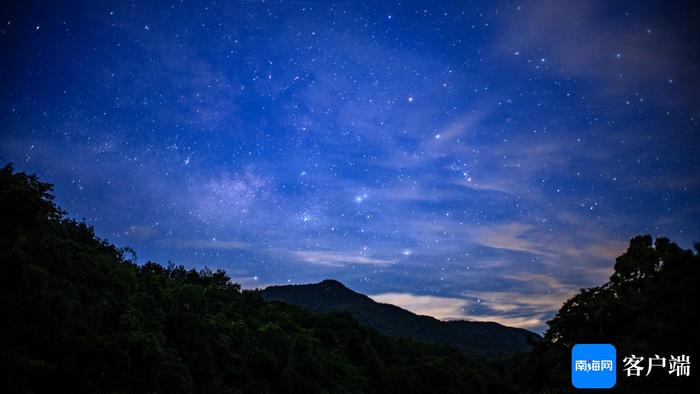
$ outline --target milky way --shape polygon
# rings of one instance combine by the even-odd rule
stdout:
[[[56,201],[75,218],[88,222],[102,239],[136,249],[138,260],[226,269],[244,288],[335,279],[378,300],[437,317],[491,320],[541,331],[546,320],[579,288],[603,284],[630,237],[645,233],[667,236],[686,248],[700,238],[699,57],[696,8],[685,4],[541,1],[527,2],[348,2],[285,1],[247,1],[202,5],[194,2],[106,5],[92,4],[2,5],[1,52],[0,160],[55,184]]]

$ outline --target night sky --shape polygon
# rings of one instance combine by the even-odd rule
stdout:
[[[346,0],[338,3],[310,1],[226,1],[205,5],[192,1],[96,5],[102,2],[3,5],[0,23],[0,160],[55,184],[56,201],[73,217],[94,226],[97,235],[121,247],[134,247],[138,260],[224,269],[245,288],[336,279],[375,299],[436,317],[493,320],[542,332],[546,320],[580,288],[604,284],[631,236],[647,233],[666,236],[687,248],[700,238],[700,71],[698,10],[680,2],[517,1],[384,3]]]

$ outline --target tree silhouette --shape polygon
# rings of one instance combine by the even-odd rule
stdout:
[[[633,238],[627,251],[616,259],[614,273],[606,284],[582,291],[566,302],[549,324],[544,340],[534,344],[534,350],[506,360],[471,360],[455,349],[383,336],[343,314],[318,315],[280,302],[265,302],[257,291],[242,291],[223,271],[191,270],[170,264],[166,268],[151,261],[139,266],[124,256],[131,253],[96,237],[91,227],[69,219],[53,202],[52,187],[7,165],[0,170],[0,303],[6,322],[0,326],[1,392],[214,392],[218,393],[415,392],[570,392],[570,347],[577,343],[613,343],[619,355],[687,354],[693,363],[698,358],[699,323],[697,317],[700,295],[700,245],[695,244],[695,252],[683,249],[669,240],[646,235]],[[617,392],[699,392],[695,373],[688,379],[675,378],[663,373],[636,380],[618,379]]]
[[[96,237],[91,227],[68,219],[53,202],[52,187],[25,173],[15,173],[9,164],[0,170],[0,260],[1,268],[0,305],[8,321],[0,326],[1,391],[10,393],[37,392],[300,393],[485,392],[489,390],[509,391],[488,368],[466,358],[454,349],[383,336],[342,314],[317,315],[291,305],[265,302],[257,291],[242,291],[223,271],[189,270],[172,264],[164,267],[151,261],[139,266],[124,256],[133,254]]]
[[[584,289],[565,302],[553,319],[548,322],[549,327],[545,334],[545,341],[537,345],[532,353],[514,358],[506,367],[520,371],[510,375],[515,384],[534,392],[542,390],[570,391],[570,348],[577,343],[611,343],[617,347],[619,366],[623,357],[633,354],[652,356],[657,354],[672,355],[687,354],[694,360],[698,355],[699,322],[696,318],[700,299],[700,245],[695,244],[695,252],[683,249],[666,238],[660,237],[655,240],[649,235],[632,237],[627,251],[616,259],[613,273],[608,282],[598,287]],[[672,378],[664,372],[638,380],[618,378],[616,390],[626,392],[671,392],[692,387],[698,388],[698,379],[691,374],[690,378]]]

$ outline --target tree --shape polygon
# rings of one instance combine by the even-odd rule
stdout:
[[[576,295],[565,302],[553,319],[549,321],[541,353],[558,353],[562,357],[568,357],[569,349],[576,343],[610,343],[615,345],[619,356],[634,354],[691,354],[691,360],[698,355],[699,323],[696,318],[700,297],[700,248],[695,244],[695,252],[683,249],[666,238],[660,237],[654,241],[650,235],[632,237],[627,251],[616,259],[613,274],[608,282],[598,287],[583,289]],[[667,391],[674,386],[697,385],[697,378],[686,380],[670,379],[666,376],[658,375],[645,380],[623,380],[618,385],[624,390],[643,392]],[[560,358],[558,374],[568,374],[568,364]]]
[[[346,315],[317,315],[285,303],[265,302],[257,291],[242,291],[223,270],[195,270],[171,264],[165,267],[151,261],[139,266],[124,255],[133,254],[96,237],[91,227],[65,218],[63,212],[53,203],[52,186],[6,166],[0,170],[0,260],[2,267],[0,306],[10,322],[0,325],[0,392],[132,392],[205,393],[438,392],[485,392],[486,383],[498,384],[492,371],[467,360],[456,350],[382,336]]]

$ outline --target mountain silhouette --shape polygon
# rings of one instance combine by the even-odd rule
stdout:
[[[0,169],[0,308],[9,319],[0,328],[0,393],[266,393],[458,393],[517,392],[501,380],[490,365],[467,358],[456,349],[383,335],[344,314],[317,314],[290,304],[264,301],[259,291],[243,290],[223,271],[204,268],[199,271],[172,264],[163,266],[151,261],[140,265],[126,258],[135,252],[119,248],[96,236],[91,226],[72,220],[53,202],[52,186],[7,165]]]
[[[336,280],[328,279],[316,284],[272,286],[262,290],[262,297],[269,301],[279,301],[299,306],[312,311],[321,313],[344,312],[351,315],[361,323],[373,328],[386,335],[409,338],[425,342],[432,342],[452,346],[469,355],[494,356],[503,356],[530,350],[532,343],[542,339],[539,335],[524,329],[509,327],[493,322],[461,321],[441,321],[432,317],[417,315],[394,305],[379,303],[365,295],[355,292]]]
[[[542,340],[534,333],[493,323],[453,321],[443,322],[371,300],[334,280],[306,285],[271,287],[265,290],[243,290],[224,272],[147,262],[141,265],[126,257],[136,255],[130,248],[122,249],[96,236],[91,226],[73,220],[53,202],[52,186],[7,165],[0,172],[0,307],[11,320],[0,327],[0,392],[17,393],[67,392],[204,393],[549,393],[571,392],[571,348],[578,343],[610,343],[616,347],[619,360],[630,355],[668,359],[670,363],[641,378],[625,376],[619,366],[615,392],[644,393],[700,392],[697,374],[681,373],[673,359],[697,360],[700,328],[697,317],[700,297],[700,242],[688,251],[664,237],[642,235],[631,238],[628,250],[615,259],[614,272],[603,285],[582,290],[564,303],[550,322]]]

